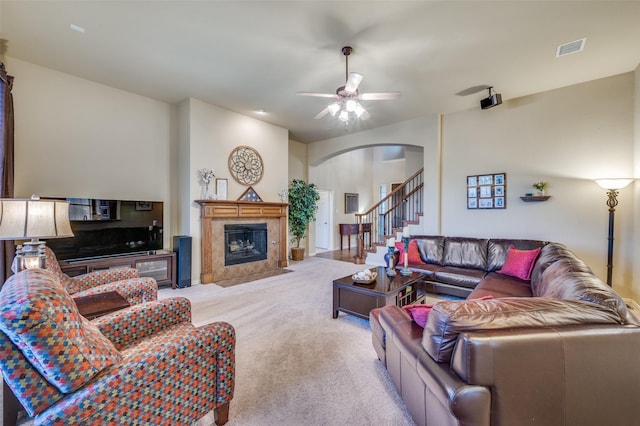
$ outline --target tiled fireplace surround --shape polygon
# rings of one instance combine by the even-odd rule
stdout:
[[[288,262],[286,254],[286,229],[287,203],[210,200],[196,200],[201,207],[201,283],[205,284],[288,266]],[[224,224],[249,224],[251,223],[266,223],[268,243],[267,252],[267,259],[258,261],[234,265],[225,266],[225,247]]]

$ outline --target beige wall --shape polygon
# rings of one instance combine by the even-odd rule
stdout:
[[[229,199],[236,199],[245,188],[235,183],[227,171],[226,160],[233,146],[252,145],[264,156],[265,178],[254,188],[267,201],[279,200],[278,191],[288,185],[289,175],[304,175],[304,165],[317,166],[329,158],[358,148],[390,144],[411,145],[422,148],[425,171],[425,232],[454,235],[513,236],[550,239],[563,242],[585,259],[601,278],[605,276],[607,219],[604,191],[590,180],[598,176],[636,176],[640,167],[640,106],[639,71],[517,99],[490,110],[474,109],[444,116],[441,128],[439,116],[425,117],[304,146],[288,139],[287,130],[192,99],[174,106],[7,57],[7,69],[16,77],[13,91],[16,113],[16,196],[32,195],[144,199],[165,201],[165,211],[165,247],[170,248],[169,238],[177,234],[194,235],[194,249],[199,245],[198,207],[192,202],[201,195],[195,171],[201,167],[214,168],[218,176],[229,178]],[[634,213],[640,206],[640,184],[622,190],[616,216],[614,287],[623,295],[640,301],[640,284],[633,285],[633,277],[640,277],[640,268],[632,262],[640,243],[640,225]],[[508,208],[503,211],[466,211],[463,182],[467,174],[506,171],[508,180]],[[549,180],[551,200],[545,203],[522,203],[518,197],[530,191],[529,184],[538,179]],[[199,275],[199,264],[194,264],[194,278]]]
[[[633,267],[632,279],[635,283],[633,286],[633,298],[636,302],[640,301],[640,262],[637,261],[640,254],[640,182],[636,182],[633,188],[634,202],[633,219],[634,217],[632,239],[628,248],[629,252],[628,256],[631,260]],[[634,154],[634,177],[640,178],[640,64],[634,72]]]
[[[175,235],[191,235],[193,239],[193,279],[198,283],[200,270],[199,250],[200,234],[198,206],[192,201],[202,196],[195,171],[204,167],[214,169],[217,177],[228,179],[228,199],[236,199],[247,189],[232,179],[227,168],[228,154],[238,145],[252,146],[261,154],[265,167],[263,178],[253,187],[264,201],[279,201],[278,192],[288,185],[288,170],[281,165],[288,161],[288,130],[192,99],[175,106],[109,87],[12,58],[6,58],[7,68],[15,78],[13,93],[15,107],[16,197],[26,197],[34,193],[47,196],[153,200],[165,202],[165,248],[171,249],[171,237]]]
[[[254,148],[261,156],[264,166],[264,174],[260,181],[252,186],[264,201],[279,202],[278,192],[288,186],[288,169],[282,166],[288,161],[289,142],[287,130],[192,98],[180,104],[181,116],[189,120],[188,132],[181,132],[180,151],[184,157],[180,162],[181,191],[190,194],[187,201],[183,195],[179,208],[181,216],[189,216],[189,229],[180,229],[180,233],[191,235],[193,240],[193,279],[199,283],[200,265],[200,206],[193,201],[202,197],[201,187],[198,183],[197,170],[204,168],[213,169],[217,178],[228,178],[228,200],[237,200],[247,188],[233,180],[228,169],[228,157],[235,147],[245,145]]]
[[[308,178],[307,153],[307,145],[293,140],[289,140],[288,161],[288,170],[289,180],[294,179],[301,179],[306,181]]]
[[[425,196],[424,215],[424,224],[425,232],[432,233],[439,233],[440,208],[438,202],[439,180],[439,148],[440,144],[439,135],[439,117],[435,115],[409,120],[391,125],[334,138],[310,144],[308,148],[308,163],[310,167],[316,167],[332,157],[351,151],[369,147],[392,145],[414,146],[413,150],[422,151],[422,161],[417,160],[410,164],[405,162],[404,168],[414,167],[420,163],[420,167],[424,166],[424,175],[425,193],[432,195]]]
[[[600,278],[606,279],[606,259],[608,220],[605,192],[591,180],[598,177],[633,177],[633,75],[628,73],[617,76],[507,101],[500,106],[489,110],[478,109],[445,115],[443,123],[442,198],[442,232],[447,235],[536,238],[564,243],[588,263]],[[616,210],[616,241],[614,279],[616,289],[629,297],[633,292],[631,279],[632,255],[627,248],[632,227],[633,188],[625,188],[619,196],[620,204]],[[465,185],[467,175],[507,172],[507,210],[466,210]],[[547,192],[553,198],[543,203],[524,203],[518,197],[533,191],[531,184],[538,180],[550,182]]]
[[[29,197],[33,192],[43,196],[170,201],[171,139],[175,138],[176,108],[171,105],[75,77],[13,58],[6,57],[6,67],[15,78],[13,92],[15,113],[15,197]],[[165,208],[165,224],[171,223],[171,208]],[[165,232],[165,246],[170,234]]]
[[[501,106],[488,110],[475,109],[446,115],[423,118],[315,143],[309,146],[309,162],[311,170],[328,159],[347,151],[373,145],[402,143],[424,147],[425,203],[424,232],[466,236],[538,238],[564,243],[588,263],[600,278],[606,279],[606,265],[608,218],[605,192],[592,181],[599,177],[634,177],[634,79],[638,79],[637,72],[625,74],[512,100],[506,100]],[[634,184],[621,191],[616,212],[614,287],[624,296],[640,300],[640,284],[633,285],[634,257],[640,231],[634,232]],[[466,175],[507,172],[507,210],[466,210]],[[530,185],[537,180],[549,181],[550,200],[542,203],[524,203],[519,197],[533,190]]]

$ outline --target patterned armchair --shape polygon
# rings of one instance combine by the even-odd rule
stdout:
[[[154,278],[140,277],[139,271],[134,268],[119,268],[96,271],[78,276],[71,277],[63,272],[54,253],[49,247],[45,245],[46,255],[46,266],[48,270],[54,273],[70,295],[74,298],[115,291],[121,295],[131,305],[157,300],[158,287]],[[15,274],[17,269],[14,258],[12,269]]]
[[[235,332],[232,326],[223,322],[213,323],[197,328],[192,325],[190,302],[182,297],[144,303],[89,321],[80,315],[72,299],[54,274],[50,270],[35,269],[20,272],[9,278],[0,291],[0,365],[6,383],[36,424],[66,425],[73,424],[190,424],[215,408],[218,426],[227,422],[230,401],[233,397],[235,374]]]

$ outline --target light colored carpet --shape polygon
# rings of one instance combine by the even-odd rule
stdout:
[[[312,257],[287,267],[293,272],[226,288],[211,284],[179,289],[161,289],[159,298],[182,296],[191,299],[194,324],[200,325],[215,321],[227,321],[233,325],[237,333],[235,394],[230,406],[228,426],[299,425],[363,425],[415,425],[373,349],[368,321],[341,313],[337,319],[332,319],[332,280],[366,268],[366,266]],[[213,424],[213,414],[201,419],[198,425]]]

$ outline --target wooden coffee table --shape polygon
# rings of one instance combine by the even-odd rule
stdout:
[[[129,307],[131,305],[120,294],[114,291],[108,292],[74,298],[76,304],[81,315],[88,319],[93,319],[106,314]]]
[[[376,280],[370,284],[354,283],[351,275],[337,279],[333,281],[333,319],[337,318],[340,311],[357,316],[368,320],[370,310],[383,306],[390,305],[404,306],[408,304],[421,302],[426,294],[424,283],[425,275],[415,272],[408,276],[402,276],[398,270],[396,275],[390,277],[386,275],[384,267],[370,268],[377,271],[378,275]]]

